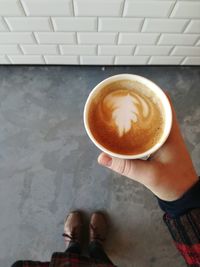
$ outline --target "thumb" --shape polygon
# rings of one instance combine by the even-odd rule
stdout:
[[[101,153],[98,158],[98,163],[120,174],[130,178],[137,181],[141,183],[145,183],[148,175],[153,173],[154,166],[153,166],[152,162],[148,161],[138,160],[131,160],[123,159],[112,157],[104,153]]]

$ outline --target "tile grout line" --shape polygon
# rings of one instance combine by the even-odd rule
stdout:
[[[59,44],[57,44],[58,55],[63,55],[64,56],[63,52],[62,54],[61,45]]]
[[[135,54],[135,52],[137,45],[134,45],[131,56],[134,56]]]
[[[146,65],[147,64],[148,66],[152,57],[152,55],[148,57],[150,58],[147,59]]]
[[[183,31],[182,29],[182,34],[185,33],[187,32],[185,32],[188,26],[192,20],[193,19],[189,19],[184,26]]]
[[[8,60],[10,64],[13,64],[9,56],[9,55],[6,54],[4,55],[7,60]]]
[[[8,30],[8,32],[11,32],[12,31],[10,27],[8,21],[7,23],[6,17],[2,16],[3,23],[6,27]]]
[[[25,16],[28,16],[26,12],[26,10],[21,1],[22,0],[18,0],[18,1],[20,8],[20,10],[21,8]]]
[[[99,32],[99,15],[97,18],[96,28],[97,26],[97,32]]]
[[[192,45],[195,46],[195,48],[200,41],[200,36],[199,38],[197,38],[196,42]]]
[[[117,59],[116,55],[114,56],[114,60],[113,64],[116,65],[116,61]]]
[[[159,46],[160,39],[161,39],[162,34],[161,32],[158,36],[156,42],[155,40],[155,45]]]
[[[59,44],[56,44],[56,50],[58,54],[56,55],[60,56],[61,55],[60,51]]]
[[[115,37],[116,39],[115,45],[119,45],[119,36],[120,32],[117,32],[117,36]]]
[[[72,0],[72,6],[73,16],[76,17],[75,15],[75,11],[74,0]]]
[[[77,55],[78,65],[80,65],[80,55]]]
[[[140,26],[139,33],[143,33],[143,29],[146,18],[143,18],[143,21],[142,21]]]
[[[171,16],[176,5],[177,1],[178,0],[176,0],[172,6],[170,11],[169,9],[169,12],[167,17],[170,18],[171,18]]]
[[[136,43],[135,48],[133,52],[133,56],[137,56],[136,53],[137,47],[138,49],[138,43],[137,45]]]
[[[173,56],[173,54],[172,54],[174,51],[176,47],[176,46],[175,44],[168,55],[169,56]]]
[[[50,26],[51,32],[55,32],[53,21],[51,15],[48,19],[48,21]]]
[[[115,61],[115,56],[113,56],[112,61],[112,65],[114,65]]]
[[[36,44],[40,44],[38,38],[37,39],[36,34],[33,30],[33,32],[31,32],[31,36],[32,34],[34,41],[35,39]]]
[[[45,55],[42,55],[43,59],[45,64],[48,64],[46,60]]]
[[[172,52],[174,49],[175,45],[173,46],[172,47],[169,51],[167,56],[170,56]]]
[[[9,55],[6,54],[5,56],[9,61],[11,64],[15,64],[12,62],[12,60]]]
[[[184,56],[182,60],[181,60],[179,64],[182,65],[183,65],[185,60],[186,60],[187,56]]]
[[[121,7],[122,11],[121,14],[121,18],[125,17],[124,16],[124,14],[125,4],[126,0],[124,0],[123,4],[122,5],[122,9]]]
[[[76,30],[75,35],[75,44],[78,45],[79,45],[78,40],[78,32]]]
[[[26,55],[25,54],[21,46],[21,44],[17,44],[18,49],[21,51],[22,55]]]

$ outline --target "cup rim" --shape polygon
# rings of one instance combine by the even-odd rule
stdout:
[[[172,111],[170,103],[166,95],[160,87],[150,80],[142,76],[131,74],[123,73],[125,74],[119,74],[111,76],[105,79],[99,83],[93,88],[89,94],[84,107],[83,117],[84,123],[85,128],[88,135],[94,144],[102,151],[107,154],[117,158],[128,159],[136,159],[145,158],[157,151],[165,142],[167,139],[170,133],[172,124]],[[161,100],[165,111],[165,114],[167,114],[166,119],[165,127],[164,128],[163,133],[158,143],[157,143],[152,147],[143,153],[131,155],[126,155],[113,152],[109,150],[100,144],[94,137],[90,130],[90,129],[87,117],[88,112],[89,104],[93,96],[96,91],[101,89],[104,86],[110,83],[118,80],[122,80],[123,79],[128,79],[140,82],[141,83],[148,87],[154,92],[156,91],[156,95],[158,95],[160,100]]]

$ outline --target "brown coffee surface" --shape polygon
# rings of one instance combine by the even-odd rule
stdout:
[[[127,155],[133,155],[145,152],[156,144],[159,140],[162,134],[164,125],[163,116],[163,112],[161,104],[152,91],[150,94],[148,89],[142,88],[138,85],[136,90],[130,80],[123,80],[114,82],[105,87],[98,93],[94,96],[90,104],[88,112],[88,121],[90,130],[97,142],[109,150],[116,153]]]

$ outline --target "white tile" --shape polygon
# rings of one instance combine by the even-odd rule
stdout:
[[[58,54],[58,49],[56,45],[21,45],[21,49],[23,50],[24,54],[36,55],[45,54],[50,54],[48,55],[54,54]]]
[[[37,56],[33,55],[35,56],[29,55],[13,55],[9,56],[10,61],[14,64],[44,64],[44,60],[43,60],[42,56]]]
[[[65,16],[63,15],[69,16],[73,15],[72,5],[72,1],[70,0],[21,0],[23,6],[28,16]]]
[[[1,56],[0,54],[0,64],[10,64],[9,60],[4,56]]]
[[[97,18],[81,18],[74,17],[66,18],[60,17],[62,18],[52,18],[53,23],[55,31],[96,31],[97,29]]]
[[[0,34],[0,44],[10,44],[25,43],[23,44],[30,43],[35,43],[35,39],[34,39],[32,34],[30,33],[13,32],[3,32],[1,33]]]
[[[112,65],[114,60],[114,57],[112,56],[81,56],[80,59],[80,63],[84,65]]]
[[[178,32],[182,32],[185,27],[188,20],[180,19],[145,19],[144,26],[143,24],[142,32]]]
[[[39,17],[35,18],[29,17],[10,17],[5,19],[11,31],[49,31],[51,30],[48,18],[43,18]]]
[[[115,33],[78,33],[78,43],[83,44],[114,44],[116,41],[117,34]]]
[[[0,0],[0,15],[3,16],[23,16],[24,14],[23,10],[20,5],[18,0]]]
[[[62,54],[71,55],[95,55],[97,51],[96,45],[60,45],[60,49]]]
[[[76,42],[76,40],[75,33],[61,32],[52,32],[50,33],[35,33],[35,36],[38,42],[38,43],[45,44],[56,44],[56,43],[60,44],[65,43],[72,44]]]
[[[178,1],[175,6],[171,15],[171,17],[182,18],[200,18],[200,1],[195,1],[189,0],[191,1]]]
[[[200,46],[200,39],[196,44],[196,46]]]
[[[199,37],[199,35],[195,34],[162,34],[160,39],[159,40],[158,44],[161,45],[194,45],[197,40]]]
[[[78,0],[74,0],[75,15],[78,16],[120,16],[122,12],[123,2],[123,0]]]
[[[47,64],[51,64],[66,65],[70,65],[79,64],[78,57],[76,56],[51,56],[48,55],[44,56],[44,57]]]
[[[108,45],[110,46],[106,45],[100,45],[98,51],[100,56],[101,55],[132,55],[133,53],[133,51],[134,47],[132,46],[123,46],[115,45],[117,46]]]
[[[8,31],[8,28],[6,24],[2,18],[0,16],[0,31]]]
[[[0,45],[0,54],[22,54],[22,53],[18,46],[16,45]]]
[[[187,27],[185,31],[187,33],[200,33],[200,20],[192,20]]]
[[[200,65],[200,56],[198,57],[186,57],[184,61],[183,60],[182,65]]]
[[[115,60],[115,65],[145,65],[147,62],[149,57],[147,56],[117,56]]]
[[[185,57],[171,56],[152,56],[149,61],[148,64],[163,65],[176,65],[180,64],[180,63],[183,59]]]
[[[135,55],[168,55],[170,51],[172,48],[172,46],[137,46],[135,51]]]
[[[153,33],[120,33],[119,36],[119,44],[155,44],[159,36],[159,34]]]
[[[175,47],[173,51],[172,50],[172,55],[180,55],[191,56],[189,55],[194,56],[200,56],[200,47],[194,47],[178,46],[180,47]]]
[[[132,32],[138,32],[140,31],[143,20],[144,19],[126,18],[99,18],[99,30],[102,31],[107,32],[111,31]]]
[[[124,14],[125,16],[144,17],[167,17],[174,3],[174,1],[139,1],[127,0],[125,4],[124,10]]]

